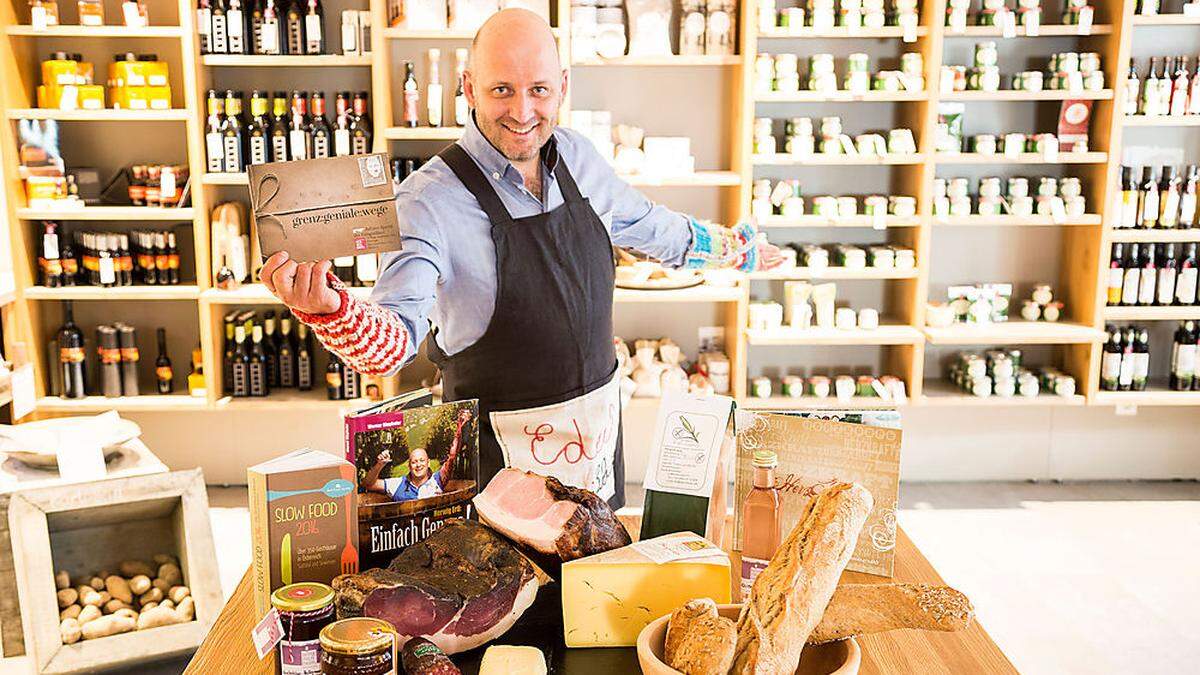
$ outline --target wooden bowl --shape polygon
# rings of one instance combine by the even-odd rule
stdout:
[[[819,645],[811,645],[804,648],[796,675],[856,675],[859,671],[861,660],[861,650],[856,640],[850,639]],[[669,616],[664,616],[648,624],[639,634],[636,647],[640,666],[644,675],[676,675],[680,672],[668,666],[663,660],[665,637]],[[718,614],[736,621],[742,606],[734,603],[718,605]]]

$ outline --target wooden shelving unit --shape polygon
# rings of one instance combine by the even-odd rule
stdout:
[[[1106,80],[1116,87],[1095,92],[1021,91],[940,93],[937,86],[946,40],[1003,37],[1000,28],[971,26],[957,33],[942,25],[947,0],[922,1],[914,42],[905,42],[901,28],[758,31],[757,2],[740,2],[737,57],[622,57],[573,63],[579,70],[649,68],[659,78],[698,68],[728,95],[727,126],[702,142],[721,144],[722,165],[682,176],[628,176],[636,187],[712,189],[726,223],[750,217],[750,188],[759,166],[779,175],[826,167],[852,175],[856,166],[889,173],[892,193],[915,196],[919,207],[915,217],[764,216],[756,223],[782,242],[798,231],[832,240],[826,228],[880,229],[887,241],[914,249],[918,265],[914,270],[799,269],[750,275],[733,288],[698,287],[669,292],[616,290],[617,306],[663,303],[713,304],[724,326],[734,394],[747,407],[779,409],[813,406],[876,407],[879,400],[747,399],[751,350],[849,345],[883,350],[885,370],[905,379],[911,404],[957,406],[1200,405],[1196,392],[1098,392],[1099,353],[1104,321],[1164,321],[1197,316],[1196,308],[1105,308],[1103,293],[1110,241],[1200,241],[1200,230],[1112,230],[1112,192],[1121,158],[1122,129],[1134,127],[1200,127],[1200,116],[1163,118],[1125,117],[1122,82],[1136,25],[1143,36],[1154,26],[1200,25],[1200,18],[1175,15],[1136,17],[1133,0],[1106,0],[1096,3],[1098,23],[1085,33],[1072,25],[1042,25],[1036,38],[1019,26],[1017,38],[1047,53],[1062,49],[1100,52]],[[10,125],[0,140],[15,261],[12,309],[28,344],[43,345],[41,307],[54,300],[122,302],[195,301],[209,390],[205,400],[182,396],[66,401],[44,396],[46,359],[36,357],[39,415],[113,408],[141,411],[343,409],[356,402],[326,402],[321,392],[251,401],[225,398],[218,385],[221,316],[234,306],[273,305],[276,300],[258,283],[227,292],[211,287],[208,211],[246,183],[245,175],[205,172],[203,94],[213,83],[213,72],[317,67],[338,77],[369,73],[376,151],[404,156],[411,144],[451,142],[462,136],[459,127],[402,127],[394,109],[398,48],[440,46],[445,53],[470,44],[472,31],[410,31],[388,27],[384,0],[362,0],[375,25],[370,56],[275,57],[200,55],[194,27],[194,0],[156,0],[178,24],[145,28],[62,26],[37,32],[29,25],[24,1],[0,4],[6,58],[0,61],[0,101]],[[925,328],[924,308],[929,296],[933,236],[944,227],[1045,227],[1061,225],[1049,217],[973,216],[954,218],[933,216],[932,185],[940,167],[1065,164],[1085,181],[1090,214],[1061,223],[1063,270],[1055,288],[1069,308],[1062,324],[1011,322],[984,327]],[[29,209],[13,172],[16,166],[15,119],[55,119],[67,124],[110,123],[183,123],[192,184],[190,209],[87,208],[73,213]],[[44,288],[37,286],[35,222],[41,220],[191,223],[195,269],[184,272],[194,283],[176,287]],[[125,51],[125,41],[148,40],[170,59],[175,108],[166,111],[33,109],[38,60],[63,39],[103,38],[106,50]],[[941,101],[1056,107],[1059,100],[1093,99],[1090,152],[1008,156],[934,153],[937,106]],[[916,51],[924,57],[925,91],[756,92],[753,67],[759,52],[855,51],[853,40],[892,41],[897,52]],[[1001,399],[969,397],[926,375],[925,345],[997,345],[1060,344],[1065,368],[1080,382],[1079,396]],[[751,135],[755,116],[814,115],[808,104],[823,104],[833,114],[852,115],[858,103],[893,107],[897,125],[911,128],[919,142],[917,154],[902,156],[753,155]],[[753,331],[746,328],[751,290],[777,292],[781,280],[840,280],[883,285],[888,323],[873,331]],[[558,42],[564,63],[570,60],[569,2],[556,0]],[[179,133],[171,124],[142,125],[129,134]],[[1053,45],[1036,42],[1038,36],[1055,39]],[[687,102],[668,101],[682,113]],[[371,289],[352,289],[354,294],[366,297]]]
[[[922,389],[924,393],[919,403],[926,406],[981,407],[1080,406],[1086,405],[1086,398],[1081,394],[1063,396],[1041,391],[1037,396],[1030,397],[1018,395],[1010,397],[1000,397],[996,396],[980,397],[964,392],[947,382],[940,380],[930,380],[925,382]]]

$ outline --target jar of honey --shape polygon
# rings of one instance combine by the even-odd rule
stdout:
[[[320,646],[323,652],[320,672],[324,675],[388,675],[396,672],[396,649],[397,635],[391,624],[380,619],[365,617],[358,617],[337,621],[325,627],[320,634]]]
[[[271,597],[273,607],[278,610],[284,633],[279,645],[281,671],[283,675],[319,675],[321,671],[321,653],[320,636],[323,629],[333,622],[334,608],[334,593],[332,588],[322,583],[305,582],[288,585],[276,590]]]

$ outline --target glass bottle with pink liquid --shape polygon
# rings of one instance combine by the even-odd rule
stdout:
[[[775,469],[778,464],[776,452],[760,450],[754,452],[753,461],[754,472],[752,489],[742,505],[742,521],[743,525],[741,571],[741,596],[744,602],[748,597],[754,580],[766,566],[779,547],[781,536],[779,491],[775,483]]]

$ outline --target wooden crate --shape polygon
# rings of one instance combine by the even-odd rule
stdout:
[[[75,673],[136,664],[186,653],[200,645],[222,607],[222,600],[203,475],[199,469],[26,491],[11,496],[8,511],[25,646],[38,673]],[[63,645],[59,633],[59,611],[55,594],[54,573],[65,568],[73,577],[105,569],[114,570],[123,559],[150,559],[156,552],[177,555],[184,578],[195,600],[195,621]]]

